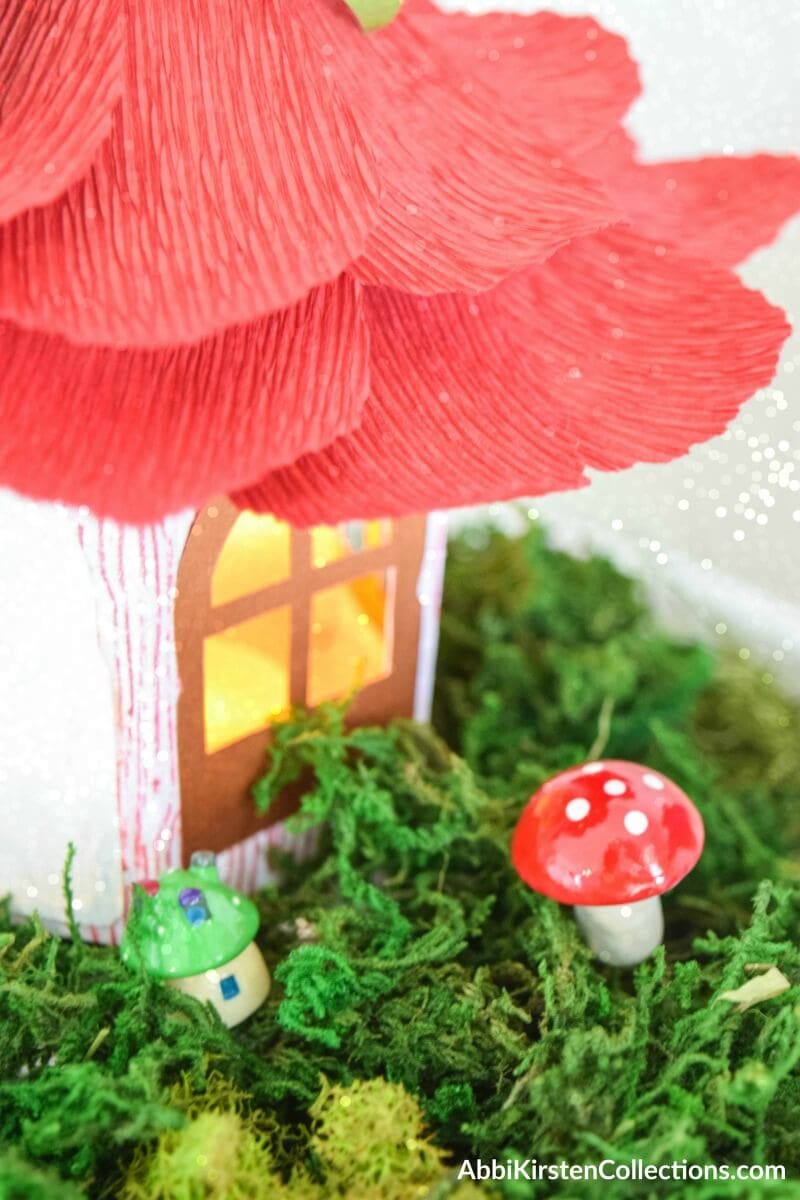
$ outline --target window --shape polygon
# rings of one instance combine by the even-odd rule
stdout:
[[[234,975],[229,975],[220,980],[220,988],[223,999],[228,1000],[233,999],[240,994],[240,988]]]
[[[350,720],[367,723],[412,713],[419,623],[416,585],[424,548],[425,519],[354,521],[297,531],[271,516],[240,512],[227,498],[219,498],[196,515],[181,561],[175,607],[175,636],[181,683],[178,711],[182,836],[184,854],[202,847],[220,851],[284,815],[292,808],[289,795],[264,818],[256,815],[249,789],[264,765],[270,727],[293,705],[313,705],[358,691],[349,710]],[[414,648],[395,659],[394,644]]]

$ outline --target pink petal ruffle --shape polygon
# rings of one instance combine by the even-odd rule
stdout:
[[[448,36],[419,23],[413,3],[390,26],[366,36],[341,0],[311,0],[317,45],[375,157],[382,185],[380,217],[353,269],[363,281],[420,293],[484,290],[526,264],[541,260],[572,239],[605,226],[620,217],[597,184],[570,165],[568,153],[549,138],[525,110],[491,87],[478,72],[467,76],[458,55],[450,56]]]
[[[596,174],[639,231],[656,240],[679,247],[683,253],[699,255],[724,266],[735,266],[754,250],[771,242],[784,222],[800,208],[800,158],[762,154],[746,157],[724,156],[647,164],[637,160],[634,143],[624,131],[619,130],[582,157],[582,166]]]
[[[368,392],[369,342],[358,285],[345,275],[293,307],[249,325],[237,326],[193,346],[156,350],[121,350],[77,346],[58,336],[26,331],[0,321],[0,426],[0,476],[4,484],[33,496],[89,505],[98,513],[127,521],[146,522],[189,505],[200,507],[210,496],[245,484],[262,475],[265,466],[289,463],[310,446],[320,448],[357,425]]]
[[[726,271],[682,255],[623,229],[577,241],[542,264],[515,276],[485,295],[419,298],[374,288],[367,293],[366,308],[372,341],[372,388],[361,426],[320,453],[308,455],[236,496],[242,505],[274,511],[301,525],[375,514],[395,514],[582,486],[587,467],[614,471],[639,461],[666,461],[723,430],[746,398],[771,378],[788,327],[782,313]]]
[[[123,26],[120,0],[38,0],[31,3],[14,0],[0,4],[0,223],[31,206],[47,204],[87,171],[100,144],[111,130],[111,113],[123,90]]]
[[[197,3],[192,0],[128,0],[126,91],[108,139],[88,176],[50,206],[29,211],[0,230],[0,314],[23,326],[65,335],[73,341],[153,347],[198,340],[231,325],[254,320],[301,299],[311,287],[334,278],[361,251],[376,214],[377,188],[370,152],[294,10],[303,0],[238,0],[234,3]]]

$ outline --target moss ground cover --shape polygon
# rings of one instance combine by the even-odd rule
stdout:
[[[255,798],[262,807],[302,771],[311,784],[295,823],[322,826],[317,857],[304,864],[285,863],[286,883],[256,896],[263,920],[260,941],[276,980],[270,999],[254,1018],[231,1032],[195,1002],[124,968],[113,950],[53,939],[33,920],[16,927],[0,913],[0,1200],[120,1196],[125,1200],[227,1200],[263,1196],[378,1198],[597,1195],[597,1183],[549,1182],[477,1186],[454,1173],[462,1158],[648,1162],[783,1163],[785,1183],[697,1184],[691,1196],[800,1196],[800,714],[761,669],[666,637],[654,625],[633,584],[600,558],[581,562],[553,552],[536,526],[520,539],[474,529],[454,541],[449,559],[434,724],[347,731],[338,708],[297,715],[280,728]],[[696,801],[707,826],[707,846],[699,866],[667,900],[665,949],[633,972],[604,968],[590,958],[568,910],[530,893],[508,866],[507,841],[525,798],[549,773],[598,753],[647,763],[672,776]],[[791,987],[744,1010],[721,998],[771,966],[779,968]],[[602,1184],[604,1197],[664,1196],[669,1186]]]

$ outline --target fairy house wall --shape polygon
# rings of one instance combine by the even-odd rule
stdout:
[[[382,720],[396,712],[426,716],[430,704],[445,530],[442,516],[294,531],[269,518],[240,513],[225,499],[145,528],[124,527],[90,514],[0,493],[0,795],[5,827],[0,843],[0,892],[11,892],[16,912],[37,908],[49,925],[59,927],[63,913],[61,874],[68,840],[78,849],[74,873],[77,915],[85,935],[96,940],[117,940],[131,883],[181,864],[196,847],[218,850],[221,874],[237,887],[250,888],[265,877],[265,849],[272,842],[288,843],[278,814],[256,820],[248,789],[264,764],[270,725],[291,703],[316,703],[360,687],[351,712],[354,721]]]

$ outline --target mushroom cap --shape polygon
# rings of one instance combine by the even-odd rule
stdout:
[[[189,977],[221,966],[241,953],[256,935],[259,925],[258,909],[249,898],[221,883],[214,864],[171,871],[161,876],[155,889],[138,886],[131,915],[122,938],[121,959],[134,969],[142,964],[150,974],[160,978],[173,979]],[[199,901],[205,903],[208,919],[191,924],[186,915],[187,907]]]
[[[512,861],[520,876],[532,889],[562,903],[573,905],[615,905],[639,901],[670,890],[697,864],[704,842],[704,826],[699,813],[685,793],[666,777],[651,768],[622,760],[605,760],[571,768],[551,778],[531,797],[521,816],[512,838]]]

